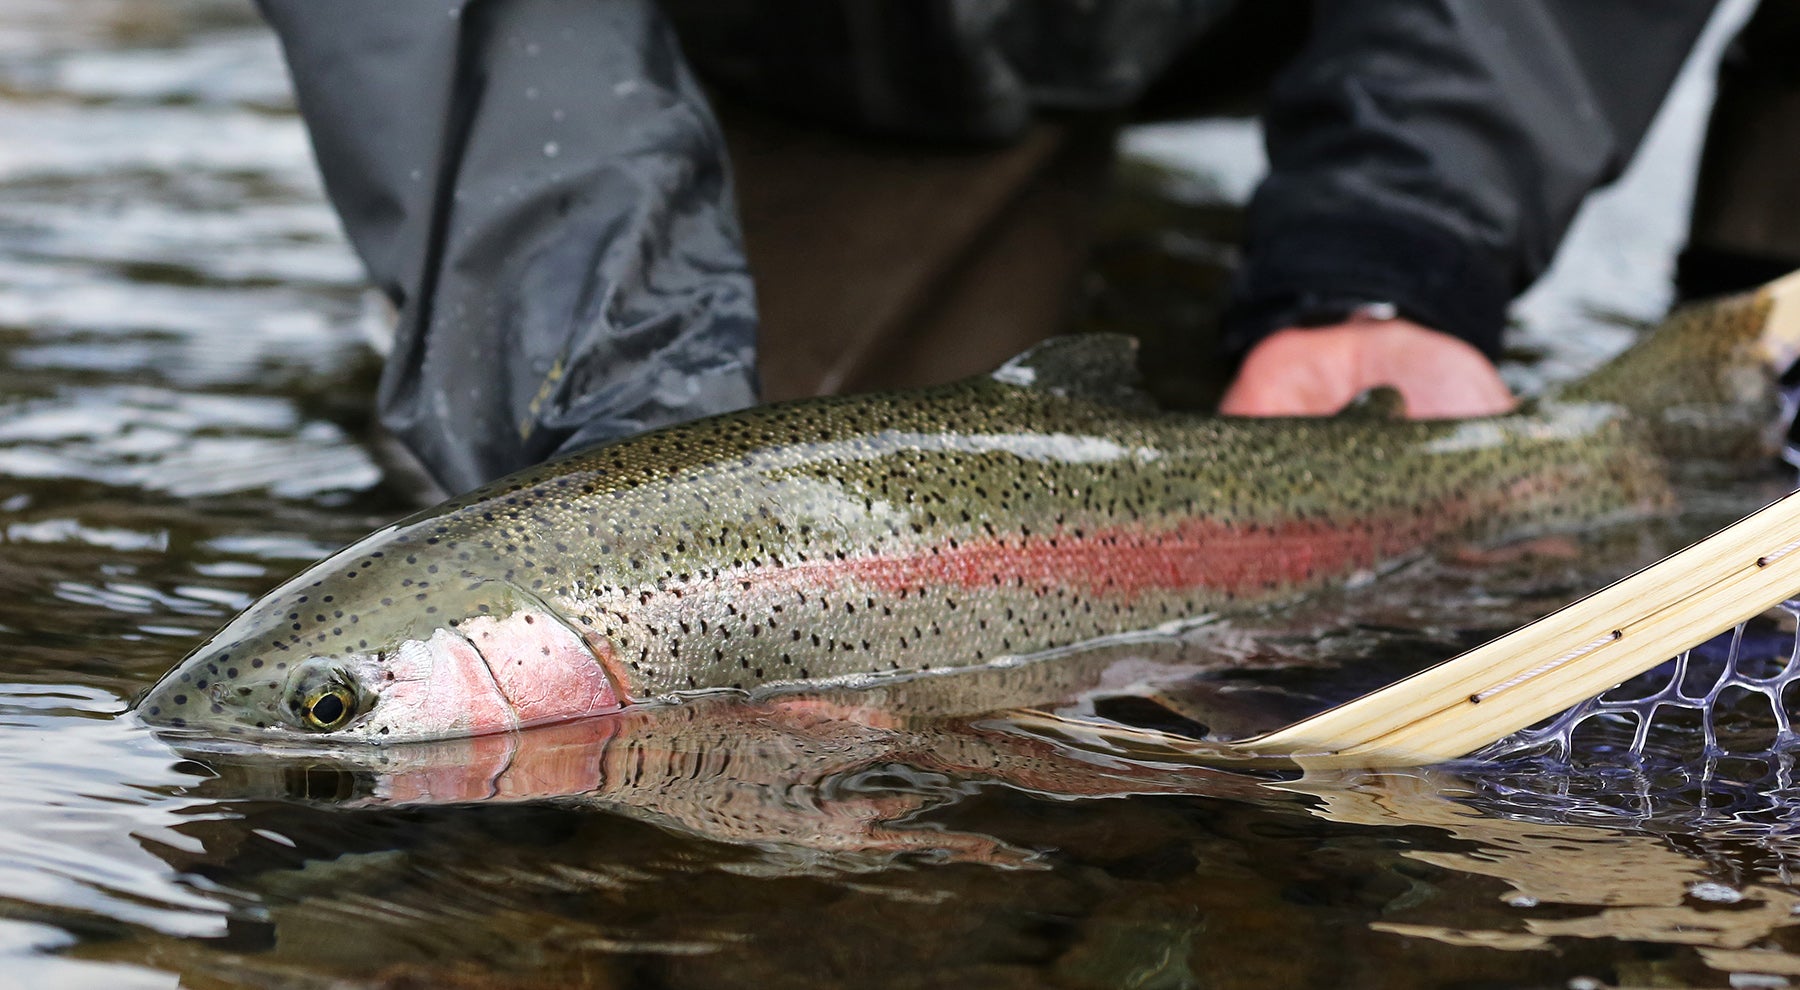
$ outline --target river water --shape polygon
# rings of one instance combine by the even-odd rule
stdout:
[[[1646,762],[1515,763],[1289,780],[1188,769],[1019,731],[922,689],[761,704],[695,704],[505,739],[423,748],[355,761],[177,752],[120,715],[132,698],[206,633],[291,571],[406,511],[412,503],[372,459],[367,412],[375,368],[363,340],[380,320],[318,186],[272,40],[239,0],[7,0],[0,17],[0,658],[0,984],[67,987],[1364,986],[1781,986],[1800,978],[1800,889],[1788,872],[1792,828],[1786,758],[1701,763],[1681,758],[1682,729]],[[1700,490],[1683,519],[1608,530],[1497,561],[1452,557],[1294,610],[1073,664],[1060,682],[997,673],[991,693],[1166,729],[1269,726],[1480,642],[1746,509],[1776,490],[1769,483]],[[1681,88],[1631,179],[1589,211],[1553,277],[1521,305],[1515,380],[1526,387],[1589,365],[1662,309],[1708,86],[1701,69]],[[1095,318],[1144,331],[1205,313],[1230,251],[1221,242],[1260,166],[1252,124],[1231,121],[1132,132],[1136,192],[1107,237]],[[1753,632],[1774,653],[1788,643],[1773,625]]]

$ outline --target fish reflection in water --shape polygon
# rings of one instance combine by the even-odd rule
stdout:
[[[1153,681],[1184,697],[1206,697],[1205,668],[1148,656],[1145,643],[1063,657],[1058,663],[959,672],[871,688],[751,699],[723,694],[510,734],[435,743],[298,752],[269,749],[218,750],[218,740],[180,744],[212,776],[188,791],[236,812],[178,827],[188,843],[163,842],[157,849],[181,874],[228,886],[257,904],[211,952],[181,940],[152,939],[165,966],[258,981],[289,970],[381,968],[384,979],[439,981],[463,972],[440,958],[557,974],[548,986],[604,956],[689,960],[710,975],[667,980],[676,985],[748,984],[761,968],[792,980],[807,946],[774,936],[782,918],[831,927],[831,944],[861,944],[872,913],[907,916],[908,938],[858,950],[857,969],[878,964],[879,951],[916,952],[941,974],[995,948],[941,948],[963,936],[979,901],[995,907],[997,929],[1042,927],[1033,887],[1061,891],[1055,914],[1081,911],[1052,864],[1068,838],[1044,830],[1043,809],[1072,808],[1071,819],[1127,828],[1132,844],[1177,841],[1172,821],[1152,810],[1122,807],[1103,820],[1088,818],[1089,799],[1176,795],[1290,802],[1250,777],[1108,757],[1011,730],[995,708],[1027,703],[1081,710]],[[990,808],[954,823],[958,806],[985,800],[1024,802],[1009,814]],[[745,897],[744,878],[779,886]],[[953,904],[949,922],[918,917]],[[995,872],[1035,880],[993,886]]]
[[[1709,825],[1672,791],[1653,807],[1533,803],[1509,797],[1508,767],[1469,766],[1390,774],[1334,773],[1273,780],[1184,764],[1182,753],[1121,755],[1118,750],[1019,730],[993,707],[1032,702],[1090,719],[1121,697],[1159,696],[1184,712],[1266,725],[1292,716],[1277,698],[1250,712],[1200,669],[1149,662],[1125,649],[1060,665],[958,674],[870,689],[765,698],[710,697],[519,733],[442,743],[304,753],[259,750],[190,752],[214,774],[185,792],[229,810],[176,827],[192,841],[156,847],[184,875],[227,885],[253,904],[209,950],[189,940],[150,938],[168,966],[263,979],[287,966],[317,967],[307,951],[330,945],[334,963],[377,966],[400,983],[518,967],[566,975],[598,955],[665,959],[678,986],[791,972],[812,948],[778,936],[783,925],[828,915],[839,940],[907,923],[909,950],[950,969],[977,915],[1082,917],[1048,965],[1061,985],[1103,985],[1151,964],[1170,986],[1195,982],[1212,955],[1270,956],[1259,976],[1295,986],[1341,976],[1321,960],[1378,950],[1383,938],[1521,951],[1538,959],[1602,959],[1621,981],[1668,970],[1652,951],[1639,966],[1599,947],[1617,941],[1693,947],[1700,963],[1725,971],[1783,972],[1800,901],[1785,878],[1787,828],[1778,815]],[[1479,956],[1432,956],[1444,979],[1484,972]],[[746,878],[777,885],[748,902],[739,901]],[[1600,786],[1594,777],[1568,772],[1564,787]],[[347,925],[361,926],[363,946],[341,941]],[[1308,913],[1291,911],[1293,898],[1321,898]],[[436,955],[481,965],[445,970]],[[1317,950],[1281,959],[1298,940]]]
[[[1141,638],[1119,646],[1092,647],[1045,662],[945,673],[864,688],[782,694],[759,698],[723,693],[518,732],[428,743],[290,751],[217,742],[188,743],[187,750],[217,771],[220,795],[265,794],[354,808],[543,801],[608,810],[713,841],[751,845],[802,868],[871,869],[904,855],[1014,867],[1032,864],[1038,852],[993,836],[912,824],[925,812],[953,804],[982,786],[1000,785],[1059,799],[1158,794],[1247,796],[1260,786],[1257,778],[1205,768],[1138,761],[1072,748],[1009,725],[1005,709],[1052,702],[1088,709],[1120,696],[1140,697],[1147,684],[1164,681],[1163,693],[1194,715],[1218,697],[1200,669],[1146,657],[1159,649],[1173,656],[1186,650],[1181,640]],[[1241,698],[1205,715],[1229,725],[1255,709]]]

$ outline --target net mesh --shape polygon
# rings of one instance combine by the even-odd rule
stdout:
[[[1646,920],[1663,919],[1673,942],[1694,942],[1696,932],[1729,932],[1734,946],[1751,944],[1767,932],[1721,925],[1720,903],[1731,905],[1731,918],[1748,921],[1753,913],[1734,909],[1759,903],[1778,927],[1799,916],[1800,857],[1800,599],[1794,599],[1627,682],[1450,765],[1457,788],[1435,792],[1476,813],[1444,819],[1454,831],[1481,844],[1470,860],[1480,872],[1506,873],[1499,864],[1523,871],[1520,890],[1541,886],[1559,900],[1586,903],[1566,882],[1574,871],[1604,893],[1593,905],[1615,905],[1628,930],[1642,937]],[[1687,884],[1682,902],[1703,915],[1671,906],[1667,879]],[[1660,848],[1681,854],[1674,866],[1657,856]],[[1800,468],[1800,453],[1790,443],[1785,459]],[[1647,899],[1635,903],[1629,891],[1653,888]]]
[[[1753,620],[1677,656],[1665,664],[1488,747],[1480,756],[1493,761],[1538,754],[1564,761],[1610,756],[1644,757],[1649,750],[1653,729],[1675,726],[1698,746],[1691,746],[1696,757],[1768,756],[1800,746],[1789,707],[1789,690],[1800,678],[1800,598],[1784,603],[1777,611],[1787,621]]]
[[[1697,829],[1719,837],[1759,838],[1800,836],[1799,738],[1792,713],[1800,703],[1800,599],[1698,646],[1609,691],[1498,742],[1458,763],[1476,792],[1473,802],[1487,813],[1520,820],[1632,827],[1671,834]]]
[[[1459,762],[1481,796],[1476,803],[1507,818],[1618,826],[1628,821],[1652,831],[1699,829],[1720,835],[1762,839],[1800,836],[1800,739],[1793,712],[1800,709],[1800,600],[1799,596],[1589,700],[1493,744]],[[1794,424],[1800,407],[1800,383],[1783,383],[1783,420]],[[1790,433],[1781,455],[1790,468],[1800,469],[1800,445]]]

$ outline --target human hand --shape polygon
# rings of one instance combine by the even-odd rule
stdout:
[[[1360,317],[1325,327],[1284,329],[1264,339],[1250,351],[1219,406],[1222,414],[1242,416],[1331,416],[1371,387],[1394,386],[1405,401],[1406,416],[1417,419],[1456,418],[1494,415],[1511,411],[1517,402],[1489,360],[1468,342],[1403,319],[1380,320]]]

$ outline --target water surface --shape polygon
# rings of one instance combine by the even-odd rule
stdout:
[[[1780,985],[1800,975],[1800,890],[1790,876],[1790,771],[1781,758],[1690,760],[1692,732],[1667,735],[1650,762],[1514,763],[1302,779],[1216,773],[1023,733],[935,684],[756,704],[695,704],[502,739],[343,758],[176,750],[117,714],[201,636],[294,569],[408,509],[370,454],[368,326],[383,319],[324,204],[271,39],[237,0],[9,0],[0,19],[0,331],[0,780],[0,962],[11,981],[30,986],[1111,986]],[[1043,671],[996,672],[975,696],[1179,731],[1269,726],[1475,644],[1745,510],[1774,489],[1751,484],[1700,493],[1685,519],[1611,530],[1496,561],[1420,563],[1375,585],[1179,640],[1149,641]],[[1138,169],[1102,252],[1094,322],[1156,334],[1212,314],[1238,207],[1259,166],[1250,124],[1216,121],[1196,130],[1137,132],[1130,147],[1176,172]],[[1623,342],[1661,307],[1704,87],[1687,89],[1632,184],[1597,209],[1551,283],[1521,309],[1529,358],[1507,369],[1522,384],[1569,373]]]

